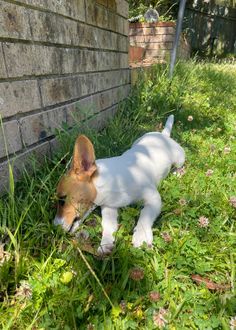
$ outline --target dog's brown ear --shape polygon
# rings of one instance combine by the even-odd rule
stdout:
[[[81,135],[79,136],[78,136],[75,143],[73,155],[71,168],[76,174],[84,176],[85,175],[91,177],[94,173],[96,171],[95,156],[93,144],[91,142],[85,135]]]

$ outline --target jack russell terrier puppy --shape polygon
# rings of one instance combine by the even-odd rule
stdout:
[[[114,234],[118,227],[117,216],[118,218],[118,208],[126,206],[134,202],[143,200],[144,205],[133,234],[132,242],[134,247],[139,247],[144,243],[151,247],[153,241],[152,226],[155,220],[161,212],[161,197],[156,187],[161,180],[166,177],[173,165],[178,168],[184,165],[185,155],[183,148],[170,137],[170,135],[174,120],[174,115],[169,116],[162,132],[150,132],[145,134],[135,142],[130,149],[125,152],[120,156],[96,160],[93,145],[89,139],[83,135],[79,135],[75,143],[71,166],[68,172],[61,178],[57,187],[58,207],[56,216],[54,220],[54,225],[60,225],[67,231],[75,231],[80,223],[82,218],[86,216],[93,205],[101,206],[103,234],[100,246],[98,250],[99,254],[103,255],[111,252],[114,244]],[[73,224],[77,220],[77,225]]]

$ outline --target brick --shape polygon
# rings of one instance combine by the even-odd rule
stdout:
[[[126,85],[124,86],[123,86],[116,88],[112,90],[112,97],[111,95],[112,105],[113,105],[122,101],[123,100],[129,95],[130,91],[130,85]]]
[[[89,24],[102,27],[103,28],[107,28],[108,24],[108,16],[107,9],[103,6],[98,5],[94,0],[86,0],[85,4],[86,12],[86,22]]]
[[[102,64],[99,59],[104,56],[102,52],[89,51],[70,48],[64,48],[35,45],[12,43],[3,43],[6,60],[6,64],[9,77],[15,77],[30,76],[34,75],[38,76],[42,75],[55,74],[83,72],[89,67],[95,71],[98,64],[102,68]],[[98,41],[100,43],[97,45],[102,47],[106,43],[110,48],[116,45],[111,43],[111,32],[108,34],[100,34]],[[121,51],[125,51],[125,40],[122,40],[120,48]],[[84,60],[86,51],[89,57]],[[115,55],[112,52],[111,57]],[[111,65],[110,69],[114,69]]]
[[[170,54],[170,51],[168,50],[163,49],[161,50],[156,50],[150,49],[152,50],[146,50],[145,54],[145,58],[167,58],[165,59],[169,58]]]
[[[81,75],[63,78],[54,79],[44,79],[41,85],[41,89],[43,101],[44,106],[46,106],[63,102],[75,99],[104,90],[124,84],[129,84],[129,70],[121,70],[119,71],[115,71],[96,73],[85,74]]]
[[[116,88],[111,90],[105,91],[100,93],[98,97],[99,111],[101,111],[110,107],[115,103],[117,103],[115,97],[113,96],[117,96],[116,93],[118,88]]]
[[[6,68],[5,66],[2,48],[2,44],[0,42],[0,78],[6,78],[7,76]]]
[[[138,36],[131,36],[130,39],[130,44],[133,45],[137,43],[141,43],[158,42],[162,42],[162,35],[152,36],[145,36],[142,35]]]
[[[107,119],[111,119],[114,115],[118,108],[117,103],[121,101],[126,97],[127,97],[130,91],[130,85],[126,85],[117,88],[84,98],[76,102],[66,105],[67,111],[67,123],[70,128],[75,124],[80,124],[81,130],[86,127],[97,129],[101,129],[107,123]],[[50,141],[51,146],[54,151],[60,148],[60,143],[56,137]],[[82,123],[80,122],[85,120],[88,119],[88,120]]]
[[[14,115],[18,113],[21,113],[37,109],[41,107],[40,97],[39,95],[38,84],[36,80],[28,80],[26,81],[20,81],[4,82],[0,83],[0,93],[2,101],[0,105],[0,112],[3,118],[9,117]]]
[[[101,112],[86,122],[86,125],[90,128],[92,128],[96,130],[100,130],[104,128],[107,124],[109,120],[111,120],[114,116],[118,109],[118,105],[116,105],[111,108],[107,110]]]
[[[81,51],[78,49],[72,49],[34,45],[22,44],[4,43],[3,45],[4,51],[6,55],[6,64],[8,71],[9,77],[20,77],[24,76],[56,74],[69,73],[83,71],[83,66],[82,68],[80,59],[81,55]]]
[[[80,134],[84,132],[85,133],[88,128],[93,129],[97,131],[100,130],[105,127],[109,119],[110,120],[114,116],[118,109],[118,105],[117,104],[104,111],[97,113],[91,118],[83,122],[79,125],[79,132]],[[53,151],[61,147],[61,144],[56,137],[50,141],[50,143]]]
[[[108,27],[108,14],[107,9],[102,6],[97,5],[95,8],[95,18],[96,26],[107,29],[106,28]],[[93,23],[94,25],[94,22]]]
[[[117,7],[116,4],[116,0],[109,0],[108,3],[108,8],[111,10],[116,11]]]
[[[27,10],[23,7],[16,5],[0,1],[0,37],[9,38],[26,39],[30,39],[31,35],[29,23],[27,14]]]
[[[129,11],[129,7],[128,3],[124,0],[116,0],[116,10],[118,14],[126,18],[128,18]]]
[[[173,43],[171,42],[159,42],[155,43],[137,43],[136,46],[141,47],[146,49],[144,50],[148,50],[150,49],[154,50],[157,49],[155,50],[163,49],[168,50],[172,49]]]
[[[149,43],[166,42],[173,42],[174,38],[174,35],[170,34],[168,35],[164,35],[146,36],[131,36],[130,39],[130,44],[132,45],[138,43]]]
[[[129,48],[128,38],[124,37],[126,36],[119,35],[115,33],[111,32],[111,43],[110,45],[111,49],[115,51],[126,52],[128,53],[128,46]]]
[[[38,114],[30,115],[20,120],[20,125],[22,134],[22,138],[24,146],[28,146],[42,140],[48,136],[47,119],[48,121],[47,114],[45,113],[40,113]]]
[[[116,103],[118,102],[117,97],[115,100],[114,96],[116,93],[121,87],[119,87],[106,91],[104,91],[98,94],[94,95],[91,96],[91,101],[90,101],[93,106],[92,113],[90,114],[94,114],[104,110],[110,107]],[[83,98],[82,102],[79,103],[81,108],[83,108],[82,104],[83,102],[86,107],[86,104]],[[85,101],[87,99],[86,97]]]
[[[95,40],[94,45],[98,46],[96,48],[107,50],[105,49],[112,49],[110,48],[111,42],[111,32],[109,31],[101,30],[97,29],[93,29],[94,37]]]
[[[56,138],[52,138],[49,142],[50,143],[50,147],[51,151],[53,157],[54,154],[58,154],[57,153],[63,146],[61,142],[58,138],[59,137],[54,137]],[[69,132],[68,133],[69,135]]]
[[[118,32],[118,15],[117,17],[116,13],[110,12],[108,14],[108,29],[113,31]]]
[[[129,25],[127,19],[124,18],[120,16],[116,15],[115,14],[116,18],[116,25],[114,31],[120,34],[124,34],[122,35],[128,36],[129,34]]]
[[[55,129],[61,129],[62,123],[66,123],[66,110],[64,106],[59,108],[55,109],[36,114],[30,115],[25,117],[20,120],[20,124],[21,128],[23,142],[25,146],[31,145],[44,139],[49,137],[55,133]]]
[[[97,131],[100,130],[105,127],[109,120],[113,118],[115,114],[118,110],[118,105],[114,105],[114,106],[107,110],[98,113],[90,119],[84,122],[79,126],[80,132],[81,133],[85,132],[86,134],[86,130],[89,126],[89,129],[93,129]],[[61,144],[56,137],[50,141],[52,152],[54,152],[58,149],[61,148]]]
[[[124,25],[123,30],[124,35],[127,36],[129,35],[129,23],[127,19],[124,19],[123,22]]]
[[[141,77],[145,76],[146,77],[153,77],[153,61],[151,61],[151,64],[146,66],[142,66],[132,67],[131,70],[131,86],[135,86],[138,81],[139,81]],[[158,59],[156,63],[160,62],[158,61]]]
[[[79,40],[77,33],[77,22],[71,20],[64,17],[52,14],[34,10],[29,10],[29,15],[30,23],[32,31],[32,39],[37,41],[41,41],[54,43],[71,45],[72,44],[78,44]]]
[[[22,149],[22,145],[21,141],[19,128],[18,123],[16,120],[12,120],[12,121],[4,123],[3,124],[1,128],[0,126],[0,158],[1,158],[14,153]],[[6,141],[7,146],[7,150],[6,150],[4,141]]]
[[[176,23],[174,22],[159,22],[157,23],[130,23],[129,25],[131,29],[142,28],[148,27],[146,28],[155,27],[175,27],[176,25]]]
[[[65,106],[63,107],[62,107],[47,111],[47,118],[48,116],[47,123],[47,127],[50,134],[55,134],[55,131],[62,128],[62,125],[66,123],[67,121],[67,107]]]
[[[50,47],[33,45],[23,44],[3,43],[3,47],[5,55],[7,68],[9,77],[19,77],[31,75],[40,75],[54,73],[61,73],[61,69],[60,65],[62,60],[61,51],[57,49]],[[21,56],[18,55],[21,54]]]
[[[67,113],[67,125],[71,128],[74,124],[78,124],[82,121],[94,114],[96,109],[98,108],[98,104],[95,104],[96,101],[95,96],[90,96],[85,98],[84,98],[75,102],[66,105]]]
[[[88,47],[104,49],[110,49],[111,37],[111,33],[108,31],[102,30],[98,28],[70,20],[64,17],[45,12],[38,11],[10,4],[6,4],[6,6],[13,7],[17,14],[14,14],[18,20],[15,24],[15,31],[10,23],[4,23],[10,14],[2,10],[2,20],[4,24],[1,23],[0,36],[4,37],[47,42],[67,45],[71,45],[83,47]],[[92,6],[93,13],[95,13],[95,19],[90,23],[107,29],[108,23],[107,10],[103,7],[97,5],[98,9],[94,10],[94,6]],[[31,37],[30,26],[32,31],[32,35]],[[12,13],[10,17],[14,17]],[[29,16],[29,23],[28,20],[28,14]],[[0,23],[1,21],[1,15],[0,17]]]
[[[29,146],[50,137],[55,134],[56,129],[61,130],[64,124],[66,123],[71,127],[75,122],[85,118],[80,112],[80,110],[78,107],[78,102],[74,102],[69,104],[36,114],[30,115],[21,119],[20,122],[22,134],[22,138],[25,146]],[[74,118],[72,120],[72,114]]]
[[[107,70],[111,70],[112,68],[117,69],[118,67],[118,63],[116,59],[117,58],[117,54],[115,53],[106,52],[94,53],[90,52],[90,55],[90,56],[88,56],[89,61],[86,66],[87,70],[84,71],[87,72],[96,71]],[[84,59],[86,58],[86,54],[88,54],[88,52],[84,52]],[[90,57],[91,55],[93,59],[94,55],[95,56],[94,61],[93,60],[92,62]],[[95,68],[95,70],[92,69]]]
[[[102,52],[100,55],[98,52],[94,51],[87,50],[83,50],[82,52],[81,50],[79,61],[80,61],[80,65],[79,66],[81,70],[78,70],[77,72],[82,72],[97,71],[98,69],[99,64],[99,60],[102,56]],[[76,72],[76,70],[74,70],[75,74]]]
[[[42,98],[43,100],[43,105],[46,106],[55,104],[78,98],[82,96],[81,87],[83,80],[83,76],[81,75],[82,76],[77,76],[61,78],[56,78],[44,80],[42,80],[41,87]]]
[[[99,48],[98,43],[98,39],[97,35],[98,35],[99,31],[98,29],[88,25],[84,24],[78,24],[77,29],[78,36],[82,36],[79,41],[80,41],[80,46],[83,47],[91,47],[92,44],[93,46],[94,47]]]
[[[59,0],[61,1],[55,0],[20,0],[21,3],[23,3],[27,4],[36,8],[42,9],[66,16],[77,20],[84,21],[85,21],[85,14],[84,3],[83,1],[73,0]]]
[[[125,85],[127,86],[123,86],[123,88],[119,91],[118,92],[122,95],[120,96],[119,97],[119,102],[124,99],[125,99],[130,95],[131,91],[131,85],[129,84]]]
[[[102,31],[102,30],[92,26],[70,20],[64,17],[52,14],[33,10],[29,10],[29,14],[32,32],[32,39],[36,41],[41,41],[60,44],[67,45],[71,45],[83,47],[88,47],[106,49],[110,49],[110,31]],[[99,26],[103,27],[107,27],[107,16],[102,14],[98,11],[97,17],[95,23]]]
[[[89,118],[95,114],[96,113],[100,112],[103,108],[102,109],[100,102],[99,104],[100,95],[102,94],[95,94],[97,95],[92,95],[88,97],[86,97],[73,103],[72,106],[68,106],[67,109],[67,123],[69,127],[71,127],[75,124],[85,120]]]
[[[50,146],[49,142],[46,142],[34,147],[15,157],[11,159],[10,159],[10,163],[13,169],[14,180],[15,182],[20,178],[22,174],[25,169],[30,173],[32,172],[32,167],[31,165],[33,156],[36,159],[39,164],[43,164],[45,158],[50,156]],[[6,162],[0,163],[0,192],[5,192],[9,190],[9,161],[4,161]]]
[[[7,161],[0,163],[0,193],[4,193],[8,191],[9,189],[9,168],[8,161]]]
[[[110,0],[96,0],[96,3],[100,4],[106,7],[108,6],[108,1]]]
[[[136,28],[130,28],[129,33],[130,36],[143,35],[151,35],[168,34],[175,34],[175,28],[173,27],[163,27],[165,26],[157,27],[159,26],[155,27],[156,26],[152,27]]]
[[[121,58],[123,54],[122,53],[118,54],[120,53],[118,53],[104,52],[98,55],[100,55],[99,57],[101,61],[102,62],[98,62],[98,71],[105,70],[117,69],[121,68],[120,63],[120,58]]]
[[[168,34],[166,35],[162,35],[162,41],[165,42],[173,42],[174,40],[174,36],[175,38],[174,34]]]
[[[119,102],[125,98],[126,98],[130,90],[130,85],[127,85],[119,87],[106,91],[93,95],[84,98],[67,106],[67,124],[71,127],[75,123],[90,117],[95,114],[108,108]]]
[[[90,24],[95,25],[96,23],[96,17],[95,12],[96,4],[95,0],[86,0],[85,2],[86,18],[86,22]]]
[[[124,34],[124,19],[122,17],[118,16],[117,17],[117,21],[116,30],[114,30],[118,33]]]
[[[133,46],[134,46],[139,43],[146,43],[145,36],[130,36],[129,39],[130,45]],[[159,39],[159,43],[161,40],[162,39]]]
[[[119,59],[120,57],[120,63],[119,67],[123,69],[128,68],[129,66],[129,60],[127,56],[127,54],[120,54]]]
[[[3,44],[6,57],[6,61],[9,77],[17,77],[37,75],[36,76],[55,74],[61,74],[83,72],[101,70],[105,70],[106,68],[113,69],[119,68],[119,62],[114,63],[112,59],[118,56],[117,53],[102,51],[97,51],[66,48],[53,47],[34,45],[15,44],[9,43],[5,43]],[[116,48],[120,48],[121,51],[125,51],[125,39],[116,39]],[[108,64],[103,62],[103,59],[107,59]],[[118,47],[118,41],[121,41],[121,45]],[[48,61],[42,61],[42,58],[46,58]],[[22,56],[18,57],[20,53]],[[115,47],[114,43],[112,47]]]
[[[123,55],[122,53],[112,52],[105,52],[107,51],[101,52],[91,51],[87,50],[89,51],[82,51],[81,56],[81,66],[85,72],[98,71],[102,71],[116,69],[120,68],[120,62],[119,58]]]
[[[110,45],[112,50],[121,51],[122,51],[122,45],[123,47],[122,40],[121,42],[119,38],[120,36],[118,34],[111,32],[111,43]]]

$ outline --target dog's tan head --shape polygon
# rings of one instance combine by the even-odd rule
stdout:
[[[61,178],[58,184],[56,194],[57,192],[58,203],[56,216],[54,220],[54,224],[62,226],[66,231],[70,230],[75,219],[79,221],[92,205],[96,197],[96,189],[93,183],[93,178],[97,169],[95,162],[95,157],[93,145],[87,137],[81,134],[76,140],[73,155],[71,167],[67,173]]]

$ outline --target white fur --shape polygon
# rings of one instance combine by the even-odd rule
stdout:
[[[62,226],[62,227],[65,231],[69,231],[71,226],[67,224],[66,223],[65,219],[61,217],[56,216],[53,222],[55,226],[56,224],[56,226],[58,225]]]
[[[152,226],[155,220],[161,211],[161,198],[156,188],[159,182],[167,176],[172,166],[181,167],[185,160],[185,153],[181,146],[169,137],[173,122],[173,116],[170,116],[167,121],[163,133],[153,132],[147,133],[136,141],[131,148],[122,154],[121,156],[97,160],[98,175],[94,181],[97,192],[97,196],[94,203],[102,207],[102,218],[103,234],[99,253],[105,253],[110,252],[114,243],[114,234],[117,229],[117,209],[128,205],[136,201],[144,201],[144,207],[141,212],[138,222],[135,228],[132,242],[135,247],[139,247],[145,242],[151,246],[153,238],[152,231]]]

